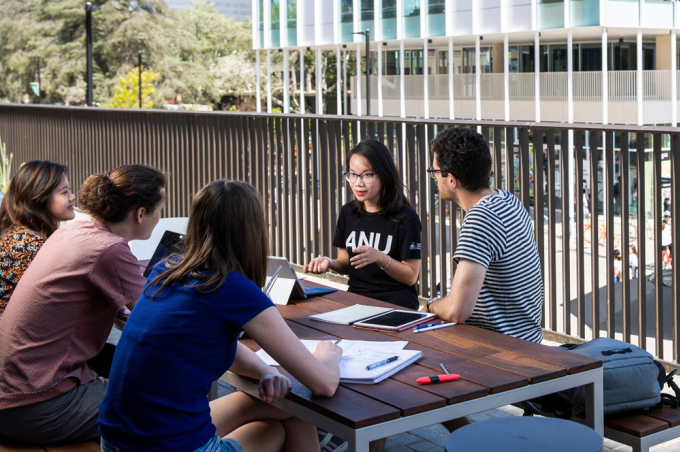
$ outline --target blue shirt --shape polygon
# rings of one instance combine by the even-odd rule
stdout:
[[[158,289],[154,285],[144,291],[128,320],[121,337],[113,361],[107,393],[100,407],[99,423],[101,435],[116,446],[131,451],[192,451],[204,445],[217,431],[212,423],[207,395],[212,383],[231,367],[235,356],[238,338],[243,325],[273,304],[254,283],[237,272],[230,272],[221,288],[210,294],[201,294],[189,286],[199,281],[188,277],[183,285],[176,283],[162,290],[154,299],[150,298]],[[149,282],[166,268],[161,262],[149,275]]]

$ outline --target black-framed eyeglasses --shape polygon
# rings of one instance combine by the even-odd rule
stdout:
[[[344,172],[345,179],[350,183],[355,183],[359,180],[362,180],[364,183],[369,184],[373,182],[375,175],[375,173],[370,172],[366,172],[359,174],[350,171],[348,172]]]
[[[431,178],[436,179],[436,173],[438,172],[442,173],[442,176],[445,176],[445,172],[443,170],[439,169],[435,169],[431,167],[429,167],[426,171]]]

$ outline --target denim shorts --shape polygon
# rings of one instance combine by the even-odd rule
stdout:
[[[216,433],[206,444],[195,450],[195,452],[243,452],[243,450],[239,444],[235,440],[227,438],[222,440]],[[125,450],[117,447],[109,442],[105,438],[101,437],[101,452],[125,452]]]

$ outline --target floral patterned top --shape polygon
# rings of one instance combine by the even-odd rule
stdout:
[[[7,230],[4,235],[0,238],[0,318],[1,318],[13,292],[19,281],[39,250],[45,242],[44,238],[35,232],[23,226],[16,226]]]

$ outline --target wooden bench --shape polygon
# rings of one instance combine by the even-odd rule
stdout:
[[[95,441],[81,443],[67,444],[48,446],[34,446],[16,445],[0,439],[0,452],[100,452],[100,445]]]
[[[632,447],[633,452],[647,452],[652,447],[680,437],[680,409],[666,407],[605,416],[604,425],[605,437]],[[583,421],[581,416],[576,420]]]

